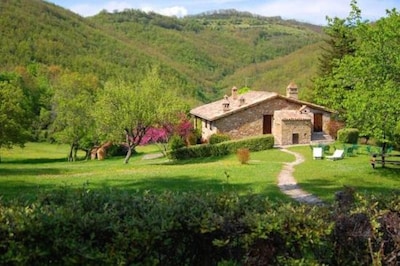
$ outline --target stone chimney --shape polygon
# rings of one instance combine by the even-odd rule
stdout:
[[[233,86],[231,90],[232,98],[233,100],[237,100],[238,94],[238,90],[234,85],[234,88]]]
[[[239,99],[239,106],[241,106],[245,105],[245,99],[242,95]]]
[[[286,97],[296,99],[298,99],[298,89],[297,85],[293,82],[289,82],[291,83],[287,86],[286,91]]]
[[[230,108],[230,103],[228,97],[228,95],[226,95],[225,94],[224,99],[222,103],[223,111],[228,111]]]

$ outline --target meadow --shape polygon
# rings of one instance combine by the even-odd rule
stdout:
[[[94,160],[81,160],[74,162],[67,162],[68,146],[44,143],[28,143],[25,148],[2,149],[0,153],[1,157],[0,170],[0,194],[3,199],[11,199],[17,197],[32,199],[41,192],[64,188],[73,189],[78,188],[93,189],[113,189],[140,193],[144,191],[161,192],[168,190],[179,192],[204,191],[220,192],[225,191],[233,191],[243,195],[250,193],[261,194],[273,200],[289,201],[287,197],[278,190],[277,183],[277,176],[284,163],[294,161],[294,156],[275,149],[251,153],[250,161],[246,164],[241,164],[235,155],[180,161],[171,161],[166,158],[144,159],[146,155],[159,152],[157,146],[153,145],[137,147],[137,151],[128,164],[124,164],[122,157],[108,158],[102,161]],[[311,151],[308,146],[298,146],[289,149],[303,155],[306,161],[295,168],[294,175],[300,186],[308,192],[315,194],[325,201],[330,202],[334,200],[334,194],[345,186],[353,187],[360,191],[387,193],[400,187],[400,167],[390,167],[373,169],[369,162],[370,156],[361,148],[359,153],[352,157],[347,157],[340,161],[318,160],[313,160]]]

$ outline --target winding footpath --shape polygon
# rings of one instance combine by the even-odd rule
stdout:
[[[304,162],[304,158],[301,154],[290,151],[284,148],[280,148],[281,151],[291,154],[295,156],[295,161],[289,163],[285,163],[283,168],[278,176],[278,186],[282,192],[299,202],[304,203],[316,205],[322,205],[323,201],[314,195],[308,193],[300,188],[297,183],[293,176],[294,168],[295,166],[300,164]]]

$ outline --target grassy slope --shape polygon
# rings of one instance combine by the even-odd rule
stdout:
[[[301,93],[300,97],[305,98],[308,91],[312,86],[312,78],[316,76],[318,69],[318,58],[320,54],[322,42],[319,42],[305,47],[288,55],[266,62],[250,65],[235,72],[234,74],[227,77],[222,81],[223,86],[231,88],[233,86],[242,87],[247,86],[255,90],[275,91],[284,95],[287,85],[293,80],[298,86]]]
[[[123,158],[115,158],[102,161],[80,161],[73,163],[66,162],[67,146],[58,146],[46,144],[29,143],[22,151],[18,147],[11,150],[2,150],[2,162],[0,166],[0,194],[8,198],[21,194],[33,195],[42,190],[52,189],[66,185],[70,187],[80,188],[86,185],[92,189],[106,188],[111,187],[134,192],[138,190],[149,190],[159,192],[164,190],[183,191],[199,190],[204,191],[213,191],[234,190],[241,194],[250,192],[261,193],[272,198],[285,198],[279,191],[276,185],[276,177],[281,168],[283,161],[291,161],[291,156],[276,150],[260,152],[252,154],[250,163],[246,165],[241,165],[234,155],[221,158],[210,158],[199,160],[188,161],[184,163],[172,163],[163,158],[152,160],[142,160],[144,153],[153,151],[138,149],[139,154],[133,157],[128,165],[123,164]],[[226,177],[225,172],[230,176]]]
[[[169,190],[182,192],[199,191],[236,191],[241,194],[252,192],[262,194],[272,199],[287,199],[276,186],[278,173],[282,168],[283,163],[294,160],[293,156],[282,152],[276,149],[252,153],[250,163],[242,166],[234,155],[221,158],[210,158],[172,163],[163,158],[152,160],[143,160],[143,154],[158,152],[157,148],[153,146],[139,147],[138,152],[126,166],[121,158],[114,158],[101,161],[80,161],[73,163],[65,162],[68,146],[32,143],[28,143],[25,149],[1,150],[2,160],[0,164],[0,195],[6,198],[10,198],[20,195],[33,196],[42,190],[51,190],[65,186],[69,188],[84,188],[92,189],[115,188],[134,192],[148,190],[158,192]],[[307,191],[315,194],[327,201],[333,201],[334,193],[346,186],[352,186],[361,191],[378,192],[386,193],[399,187],[400,181],[398,177],[400,173],[400,168],[372,169],[369,163],[370,156],[365,153],[339,161],[317,160],[312,160],[312,154],[308,146],[290,148],[294,151],[302,153],[306,159],[304,163],[296,167],[295,176],[301,187]],[[228,179],[225,172],[229,175]]]

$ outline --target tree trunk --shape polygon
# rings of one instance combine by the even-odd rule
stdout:
[[[128,163],[130,158],[132,154],[132,148],[130,144],[126,145],[128,146],[128,149],[124,162],[126,164]]]
[[[73,161],[73,154],[74,144],[72,143],[70,147],[70,152],[69,153],[68,160],[69,162]]]

